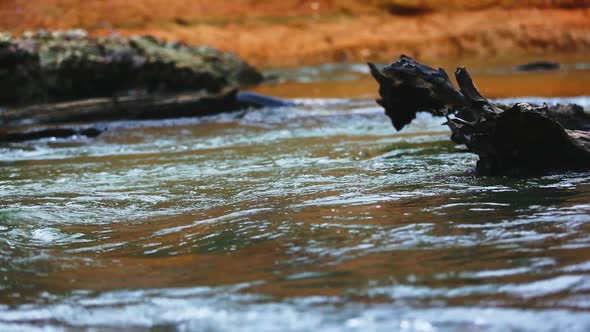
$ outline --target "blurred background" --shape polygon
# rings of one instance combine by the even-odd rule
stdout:
[[[429,0],[0,0],[0,29],[18,37],[26,31],[82,28],[92,36],[149,34],[194,45],[204,44],[235,53],[260,69],[267,81],[248,90],[291,100],[288,107],[255,109],[193,118],[111,121],[111,117],[140,116],[145,100],[183,100],[160,91],[200,93],[212,82],[221,86],[236,70],[205,49],[193,57],[158,47],[152,62],[129,60],[128,52],[117,58],[119,41],[106,43],[111,53],[94,57],[98,48],[61,34],[42,34],[62,37],[37,56],[28,56],[32,38],[21,39],[21,54],[0,33],[0,68],[0,96],[17,91],[25,125],[64,110],[46,103],[57,91],[75,120],[86,114],[76,105],[103,105],[105,118],[87,117],[105,133],[93,139],[78,135],[65,139],[49,138],[0,146],[0,331],[274,331],[342,331],[590,331],[590,173],[586,171],[513,178],[472,176],[478,157],[451,143],[442,119],[422,114],[402,132],[396,132],[375,101],[378,88],[365,63],[369,61],[382,65],[404,53],[432,66],[443,66],[450,75],[456,66],[466,65],[483,96],[505,104],[520,102],[579,105],[590,110],[590,0],[518,1],[470,0],[443,1]],[[92,96],[111,97],[122,91],[140,106],[128,113],[96,100],[68,101]],[[152,38],[134,38],[135,48],[153,47]],[[545,60],[545,66],[524,70],[521,64]],[[182,70],[195,64],[197,79]],[[10,121],[15,112],[4,112],[0,99],[0,114]],[[187,114],[161,111],[162,118]],[[206,115],[225,109],[208,105]],[[25,105],[36,101],[42,109]]]
[[[150,34],[170,40],[178,40],[191,44],[205,44],[236,53],[253,64],[264,68],[370,61],[389,61],[401,52],[421,60],[455,63],[462,61],[475,66],[483,59],[487,62],[516,62],[543,57],[576,58],[568,62],[579,62],[590,57],[590,0],[471,0],[444,1],[440,0],[247,0],[215,1],[195,0],[146,0],[140,1],[110,0],[1,0],[0,5],[0,29],[18,34],[28,30],[84,28],[94,35],[119,34]]]

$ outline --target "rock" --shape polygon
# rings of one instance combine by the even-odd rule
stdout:
[[[82,99],[87,98],[159,93],[163,94],[187,91],[204,90],[215,93],[228,88],[236,88],[241,85],[248,85],[260,83],[263,77],[257,70],[234,55],[204,46],[190,46],[177,42],[167,42],[148,36],[124,37],[115,35],[107,37],[89,37],[82,29],[68,31],[40,31],[36,33],[24,33],[19,40],[7,34],[0,35],[0,105],[7,106]]]
[[[534,61],[536,62],[532,62],[515,66],[513,70],[520,71],[537,71],[556,70],[560,68],[560,64],[556,62],[550,61]]]

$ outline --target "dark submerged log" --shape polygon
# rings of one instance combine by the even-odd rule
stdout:
[[[98,98],[68,102],[41,104],[0,111],[0,142],[10,142],[39,139],[49,137],[67,137],[77,135],[92,137],[96,136],[100,133],[98,129],[87,130],[67,129],[44,129],[32,131],[21,128],[32,125],[51,126],[72,123],[105,122],[109,121],[122,120],[163,119],[169,118],[194,117],[212,115],[251,108],[266,108],[287,107],[296,105],[290,101],[246,91],[240,92],[235,89],[226,89],[218,93],[213,93],[205,91],[154,96],[135,96],[115,98]]]
[[[87,122],[125,120],[158,119],[212,115],[224,112],[232,111],[242,108],[236,97],[237,89],[226,89],[217,93],[213,93],[201,90],[197,92],[176,94],[163,96],[152,95],[111,98],[99,98],[67,102],[40,104],[19,108],[8,109],[0,113],[0,124],[7,126],[57,124],[77,122]]]
[[[294,102],[274,97],[248,91],[239,91],[236,97],[241,107],[264,108],[290,107],[297,105]]]
[[[78,136],[95,137],[101,134],[103,130],[96,128],[75,129],[71,128],[47,128],[49,129],[44,129],[19,132],[0,132],[0,143],[21,142],[21,141],[34,140],[53,137],[58,138],[66,138],[74,136]]]
[[[159,119],[185,117],[194,117],[219,114],[248,108],[277,107],[284,107],[293,106],[294,103],[290,101],[246,91],[239,92],[235,89],[226,89],[214,94],[206,91],[191,92],[163,95],[153,95],[133,96],[114,98],[97,98],[67,102],[40,104],[0,111],[0,125],[7,127],[13,126],[32,125],[61,124],[76,122],[86,122],[124,120]]]
[[[563,123],[572,128],[586,128],[590,123],[589,118],[579,106],[561,106],[551,109],[546,106],[537,107],[524,103],[519,103],[507,109],[503,109],[486,99],[476,88],[466,68],[458,68],[455,75],[460,90],[454,87],[446,73],[442,69],[436,70],[417,62],[403,55],[399,60],[379,70],[375,65],[369,64],[372,74],[380,85],[379,91],[380,97],[377,103],[385,108],[385,113],[390,117],[395,128],[400,130],[414,119],[417,112],[429,112],[435,115],[444,115],[447,119],[446,123],[452,131],[451,139],[458,144],[465,144],[470,152],[476,153],[480,158],[476,167],[478,173],[484,175],[519,175],[559,169],[590,169],[590,133],[585,131],[573,131],[564,129]]]

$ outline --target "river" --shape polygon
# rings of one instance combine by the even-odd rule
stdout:
[[[472,173],[477,157],[452,144],[441,119],[422,115],[402,132],[396,132],[374,101],[376,87],[362,65],[344,66],[332,65],[274,72],[287,80],[260,87],[257,91],[294,99],[298,106],[247,111],[196,119],[104,123],[108,132],[97,138],[50,139],[0,146],[0,331],[110,331],[119,329],[141,331],[590,331],[590,172],[551,173],[530,178],[478,177]],[[473,78],[489,97],[529,100],[538,95],[549,102],[576,102],[590,109],[590,66],[574,63],[559,71],[532,73],[479,69]]]

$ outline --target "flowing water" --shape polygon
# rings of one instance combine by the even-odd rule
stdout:
[[[46,140],[0,146],[0,331],[125,330],[194,331],[590,331],[590,172],[553,173],[529,178],[481,178],[471,173],[477,158],[451,143],[441,120],[424,115],[398,134],[372,100],[375,87],[362,67],[333,67],[299,70],[299,80],[261,87],[259,91],[298,98],[296,107],[241,112],[199,119],[107,123],[109,131],[95,139]],[[565,71],[524,74],[482,72],[479,83],[499,98],[525,94],[498,83],[508,78],[533,82],[542,76],[544,96],[579,96],[581,89],[589,96],[590,71],[580,68]],[[574,78],[579,83],[563,93],[564,77]],[[567,99],[590,107],[588,96]],[[551,103],[565,100],[549,97]]]

